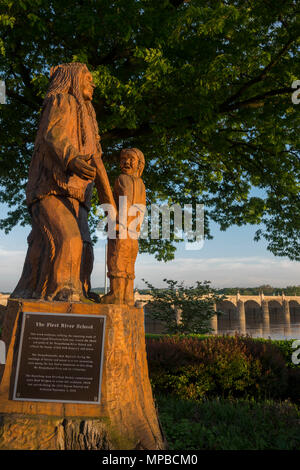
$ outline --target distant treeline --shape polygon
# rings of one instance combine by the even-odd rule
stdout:
[[[296,286],[288,286],[284,288],[280,287],[275,287],[268,285],[264,285],[256,287],[231,287],[219,289],[215,289],[218,294],[231,295],[236,295],[238,291],[242,295],[259,295],[262,291],[266,295],[281,295],[283,291],[285,295],[291,296],[296,295],[300,295],[300,285]],[[138,289],[138,292],[142,295],[151,294],[150,289]]]
[[[102,294],[106,293],[104,291],[104,287],[99,287],[95,288],[92,288],[91,291],[98,294]]]
[[[266,295],[280,295],[283,293],[286,295],[291,296],[296,295],[300,295],[300,285],[296,286],[288,286],[284,288],[280,287],[275,287],[268,285],[264,285],[256,287],[240,287],[228,288],[218,289],[217,292],[221,294],[230,295],[235,295],[238,291],[242,295],[259,295],[262,291]]]
[[[282,291],[287,296],[300,295],[300,285],[296,286],[288,286],[284,288],[280,287],[273,287],[269,285],[264,285],[256,287],[231,287],[219,289],[215,289],[217,293],[227,295],[236,295],[238,291],[242,295],[259,295],[262,291],[266,295],[281,295]],[[151,289],[138,289],[139,294],[144,295],[151,294]],[[97,288],[93,288],[92,291],[100,294],[104,294],[104,288],[99,287]],[[160,289],[164,291],[164,288]]]

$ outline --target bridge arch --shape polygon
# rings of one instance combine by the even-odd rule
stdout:
[[[261,306],[257,301],[249,299],[245,302],[244,303],[245,310],[245,314],[249,316],[261,316],[262,311],[261,310]]]
[[[235,304],[232,302],[228,300],[224,300],[216,303],[216,308],[218,312],[222,312],[222,314],[218,317],[217,322],[218,320],[218,328],[225,329],[230,328],[231,321],[237,318],[238,316],[238,310]]]
[[[284,310],[282,304],[277,300],[269,300],[268,304],[269,310],[270,319],[273,317],[283,316]]]
[[[244,302],[245,318],[245,325],[249,328],[256,328],[260,326],[263,320],[262,310],[261,306],[257,300],[256,300],[249,299]]]
[[[289,306],[290,310],[291,320],[293,319],[296,320],[300,319],[300,302],[297,300],[290,300],[289,302]]]
[[[236,305],[232,302],[228,300],[225,300],[217,302],[216,306],[218,311],[222,312],[225,316],[226,315],[230,316],[237,313],[237,309]]]

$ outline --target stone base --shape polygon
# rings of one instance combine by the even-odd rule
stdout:
[[[143,449],[147,450],[166,449],[166,444],[160,426],[152,395],[148,372],[145,343],[143,310],[125,305],[105,305],[90,303],[47,302],[9,299],[1,339],[5,342],[8,349],[6,363],[0,370],[0,449]],[[18,401],[12,400],[12,394],[20,336],[22,312],[32,312],[85,314],[106,315],[106,326],[101,394],[101,404],[88,404]]]

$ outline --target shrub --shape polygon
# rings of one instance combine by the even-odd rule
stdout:
[[[286,363],[289,368],[299,368],[300,366],[300,365],[293,364],[292,360],[292,356],[295,351],[295,350],[292,346],[295,340],[291,339],[292,340],[271,340],[274,345],[280,350],[285,359]]]
[[[191,399],[198,400],[217,396],[224,397],[235,397],[278,398],[287,396],[288,382],[288,370],[283,357],[279,350],[271,343],[256,342],[248,337],[231,336],[216,337],[212,336],[201,340],[194,337],[168,337],[157,339],[147,338],[147,350],[150,379],[156,393],[168,393],[183,399]]]
[[[167,396],[157,396],[160,419],[169,445],[171,450],[264,450],[268,449],[287,450],[300,450],[299,426],[300,412],[296,406],[288,402],[281,402],[266,401],[257,403],[253,400],[219,399],[205,400],[201,402],[185,401]]]
[[[288,379],[288,397],[295,402],[300,403],[300,370],[299,368],[297,369],[291,369],[289,370]]]

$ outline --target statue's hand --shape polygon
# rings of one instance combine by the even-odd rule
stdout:
[[[88,164],[87,161],[91,159],[92,155],[88,154],[89,155],[80,155],[71,160],[69,164],[69,170],[76,174],[80,177],[84,179],[94,180],[96,175],[96,171],[95,168]]]

